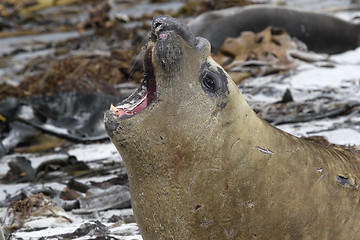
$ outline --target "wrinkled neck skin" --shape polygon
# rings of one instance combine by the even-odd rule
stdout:
[[[165,239],[321,239],[355,239],[354,236],[360,236],[358,225],[360,221],[358,183],[360,170],[358,165],[359,157],[344,150],[311,145],[271,126],[258,117],[248,105],[236,86],[226,73],[227,83],[226,97],[212,97],[202,90],[199,82],[201,66],[207,62],[214,70],[220,67],[211,59],[209,45],[201,52],[177,37],[171,46],[175,46],[171,51],[181,50],[181,57],[170,64],[162,63],[156,53],[157,43],[149,43],[147,51],[151,51],[153,65],[157,83],[157,98],[154,104],[132,117],[115,121],[118,126],[109,135],[124,160],[129,178],[132,197],[132,206],[144,240]],[[336,179],[337,174],[348,179],[348,185],[340,186]]]

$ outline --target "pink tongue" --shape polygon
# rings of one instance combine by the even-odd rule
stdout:
[[[132,113],[135,114],[139,112],[144,109],[144,108],[150,104],[150,98],[149,100],[148,95],[146,95],[144,100],[132,110]]]
[[[123,115],[132,115],[137,113],[144,109],[147,106],[151,103],[151,98],[148,97],[148,94],[146,94],[144,98],[140,100],[140,102],[135,108],[131,109],[121,108],[117,108],[120,118]]]

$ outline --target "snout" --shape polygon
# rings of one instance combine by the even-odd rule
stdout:
[[[169,31],[175,32],[178,35],[190,46],[196,48],[201,51],[203,51],[205,47],[210,49],[210,43],[205,39],[201,37],[195,37],[195,36],[190,29],[184,22],[172,17],[163,15],[159,15],[154,17],[152,21],[152,36],[157,40],[163,40],[163,38],[167,36],[161,33]]]
[[[188,45],[195,47],[197,43],[197,42],[196,38],[187,25],[183,22],[177,19],[173,18],[169,16],[160,15],[153,18],[152,25],[152,34],[156,36],[158,40],[161,36],[162,31],[163,32],[170,31],[174,31],[184,40],[188,43]]]

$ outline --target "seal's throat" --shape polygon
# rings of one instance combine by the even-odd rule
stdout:
[[[153,102],[157,95],[156,86],[156,81],[154,72],[154,68],[152,62],[152,52],[149,48],[145,53],[144,62],[144,78],[142,82],[140,87],[131,95],[117,106],[111,108],[121,117],[130,117],[138,113],[147,107]]]

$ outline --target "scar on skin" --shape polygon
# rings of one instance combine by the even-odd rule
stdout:
[[[294,149],[289,151],[286,151],[286,153],[295,153],[300,150],[300,147],[298,147]]]
[[[317,182],[320,182],[324,175],[323,173],[317,180]]]
[[[194,207],[194,211],[195,211],[202,207],[203,206],[199,204]]]
[[[201,226],[208,226],[213,224],[215,222],[211,221],[207,221],[209,222],[203,222],[202,221]]]
[[[357,188],[356,184],[355,186],[355,181],[351,178],[346,177],[341,175],[336,175],[336,181],[339,185],[344,187],[348,187],[352,189]]]
[[[264,149],[260,147],[256,146],[256,149],[260,151],[261,153],[269,155],[275,153],[273,152],[272,151],[268,149]]]

